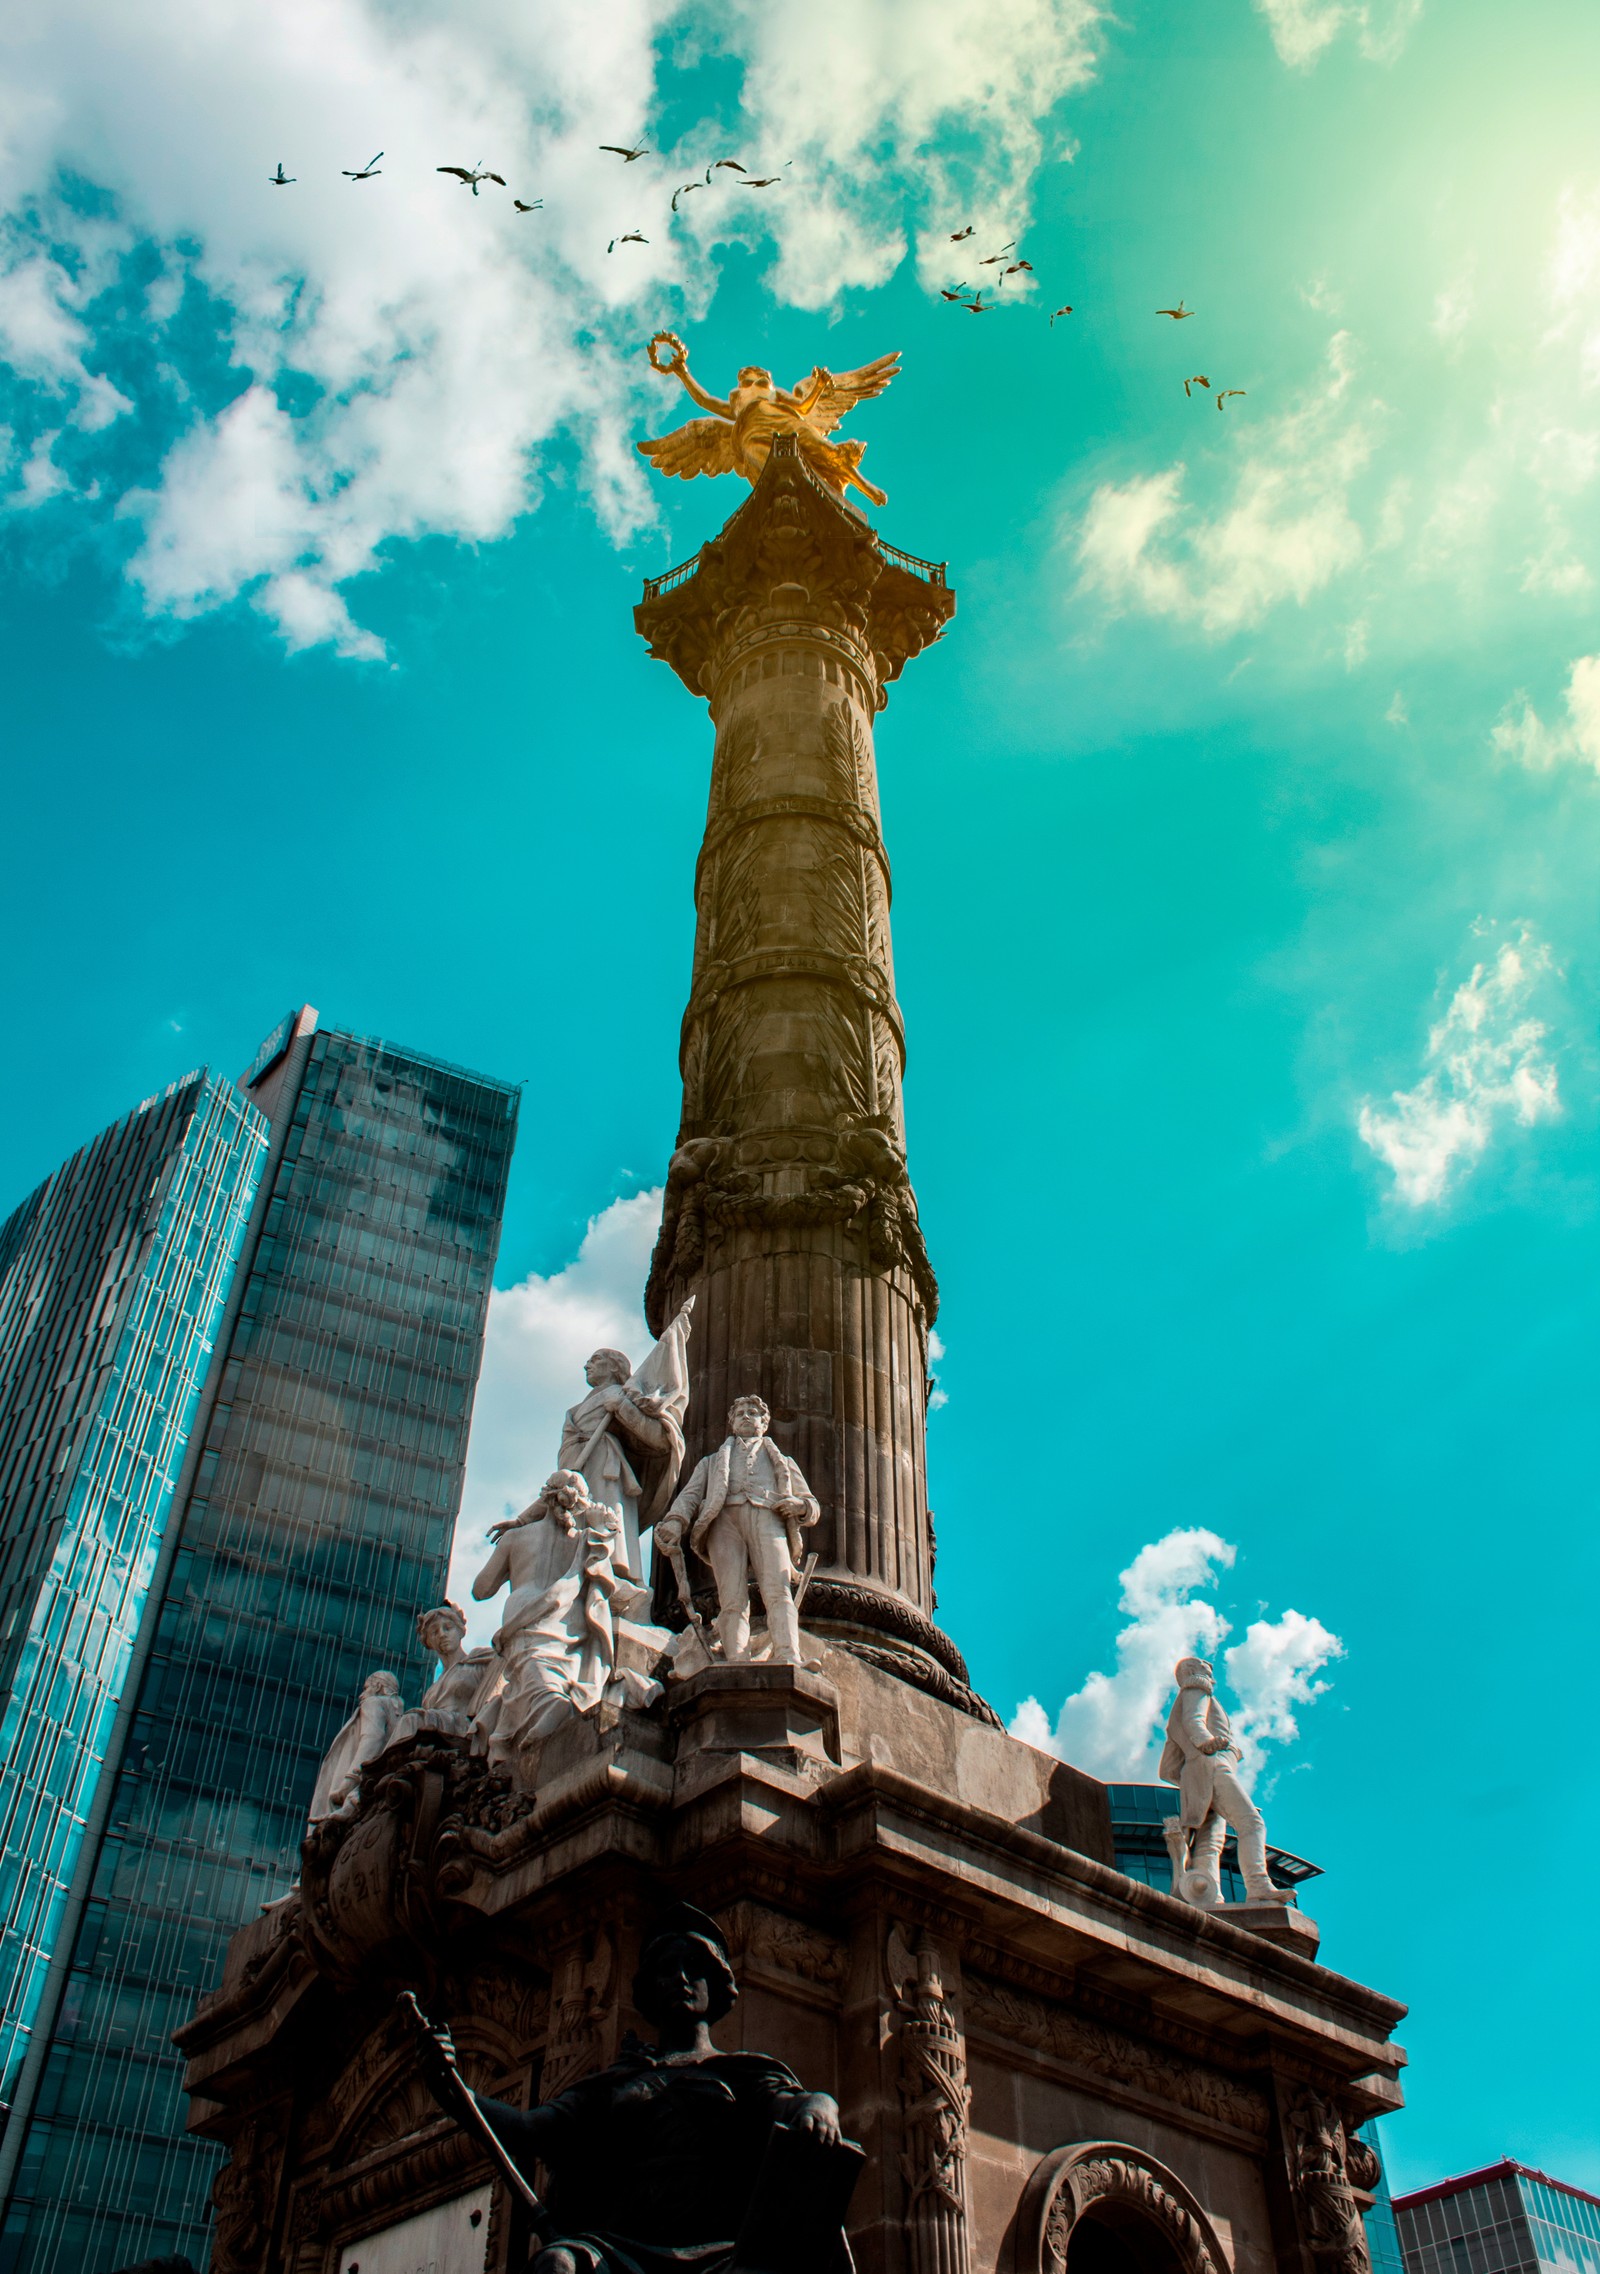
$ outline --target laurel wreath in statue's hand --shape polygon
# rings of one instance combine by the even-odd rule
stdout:
[[[661,331],[653,335],[647,347],[647,357],[653,369],[663,375],[669,375],[682,369],[687,363],[687,350],[681,339],[670,331]],[[656,349],[663,344],[668,345],[673,352],[665,363],[657,359]]]

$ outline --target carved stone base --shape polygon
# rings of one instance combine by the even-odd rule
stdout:
[[[713,1664],[671,1688],[668,1717],[679,1733],[678,1796],[684,1799],[742,1756],[797,1774],[814,1775],[838,1768],[840,1760],[839,1695],[833,1681],[808,1668],[760,1664]]]
[[[1114,1870],[1103,1787],[842,1649],[824,1647],[825,1669],[717,1665],[675,1680],[652,1708],[565,1726],[543,1743],[532,1793],[518,1793],[437,1734],[417,1738],[365,1772],[355,1814],[307,1842],[301,1891],[235,1937],[224,1983],[183,2033],[197,2126],[232,2151],[219,2183],[217,2274],[337,2274],[351,2247],[492,2177],[472,2141],[437,2114],[394,2010],[403,1987],[452,2028],[470,2081],[507,2099],[543,2098],[618,2056],[628,2030],[647,2028],[630,1995],[643,1937],[670,1898],[694,1901],[723,1921],[743,1993],[716,2041],[770,2052],[839,2100],[847,2128],[869,2151],[849,2230],[860,2274],[1057,2274],[1073,2228],[1142,2223],[1197,2274],[1365,2274],[1300,2256],[1345,2246],[1354,2186],[1348,2135],[1369,2112],[1396,2104],[1395,2004],[1305,1962],[1307,1923],[1295,1911],[1194,1911]],[[521,2232],[497,2189],[485,2274],[521,2274]]]
[[[1293,1904],[1244,1903],[1221,1903],[1212,1915],[1224,1918],[1278,1947],[1293,1950],[1310,1960],[1316,1957],[1320,1943],[1320,1930],[1314,1921]]]

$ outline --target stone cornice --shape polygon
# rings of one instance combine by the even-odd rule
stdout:
[[[689,575],[652,584],[635,610],[635,624],[654,656],[669,663],[692,692],[710,697],[731,656],[759,630],[810,638],[832,630],[870,657],[880,692],[920,650],[939,637],[954,611],[954,596],[946,585],[916,571],[863,520],[833,497],[807,469],[796,448],[778,440],[753,491],[716,537],[703,547]]]

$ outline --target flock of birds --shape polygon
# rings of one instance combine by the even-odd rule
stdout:
[[[671,194],[670,211],[677,214],[683,197],[710,186],[719,172],[726,171],[739,175],[738,187],[759,191],[782,185],[782,174],[753,176],[737,158],[713,159],[703,176],[678,186]],[[436,173],[453,177],[476,198],[484,181],[507,187],[506,178],[479,161],[474,166],[442,165],[435,168]],[[361,168],[341,170],[345,179],[357,183],[381,176],[382,149]],[[600,151],[620,156],[626,165],[653,154],[647,146],[601,145]],[[614,253],[619,245],[650,243],[649,237],[636,228],[615,236],[607,245],[607,253]],[[274,174],[266,178],[275,187],[293,186],[299,178],[288,175],[280,158]],[[526,214],[542,210],[542,197],[526,201],[514,196],[512,202],[518,214]]]
[[[976,266],[998,268],[998,277],[975,287],[966,283],[940,288],[942,300],[978,315],[992,312],[1002,304],[984,294],[1002,294],[1008,277],[1035,274],[1033,262],[1021,254],[1017,240],[1010,240],[995,253],[978,259]],[[760,191],[783,185],[783,174],[752,175],[739,159],[725,157],[712,160],[702,175],[675,187],[670,196],[670,213],[678,213],[682,198],[712,186],[720,174],[736,175],[738,188]],[[506,178],[479,161],[474,166],[440,165],[434,171],[454,178],[476,198],[485,181],[507,188]],[[1186,398],[1192,399],[1196,388],[1210,394],[1219,413],[1227,400],[1245,396],[1243,388],[1215,388],[1207,375],[1195,373],[1182,380]],[[648,145],[598,145],[603,153],[617,155],[627,166],[653,154]],[[380,150],[360,169],[342,169],[344,178],[354,183],[377,178],[384,152]],[[622,245],[650,243],[643,230],[633,229],[615,236],[607,245],[608,255]],[[1156,315],[1181,322],[1195,315],[1180,298],[1176,306],[1155,310]],[[292,187],[298,178],[286,174],[281,158],[269,182],[276,187]],[[542,210],[542,197],[526,201],[514,196],[512,202],[519,215]],[[975,237],[975,223],[950,233],[951,244],[963,244]],[[1076,312],[1068,302],[1049,312],[1049,326]]]
[[[980,257],[978,267],[998,267],[998,278],[975,288],[965,282],[940,289],[941,299],[975,314],[991,313],[1002,303],[997,299],[985,299],[985,292],[1002,293],[1008,277],[1022,273],[1034,275],[1034,264],[1021,254],[1016,240],[1010,241],[992,255]],[[1212,393],[1212,381],[1207,375],[1193,374],[1182,381],[1186,398],[1192,399],[1195,387]],[[1194,315],[1181,298],[1176,306],[1155,310],[1156,315],[1176,321],[1186,321]],[[1239,388],[1218,388],[1212,395],[1219,412],[1228,399],[1245,396],[1246,390]],[[950,233],[951,244],[962,244],[976,236],[975,223]],[[1052,329],[1060,318],[1074,315],[1074,306],[1068,302],[1051,311],[1047,320]]]

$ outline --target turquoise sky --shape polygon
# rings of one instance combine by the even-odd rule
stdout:
[[[1258,1781],[1273,1838],[1326,1867],[1310,1898],[1329,1963],[1409,2001],[1410,2109],[1385,2134],[1398,2186],[1510,2154],[1599,2187],[1593,1955],[1597,1217],[1596,877],[1600,843],[1600,13],[1573,0],[1269,0],[1096,12],[1087,0],[867,0],[804,11],[456,7],[419,19],[352,0],[252,15],[222,0],[194,34],[74,0],[0,33],[0,576],[10,823],[4,912],[11,1109],[0,1128],[1,1204],[135,1100],[199,1061],[236,1068],[289,1004],[528,1084],[499,1280],[565,1288],[593,1217],[638,1241],[672,1141],[709,727],[630,628],[640,578],[690,554],[744,494],[733,482],[647,487],[627,445],[679,416],[641,344],[671,322],[712,385],[755,356],[788,378],[901,348],[903,375],[856,419],[892,541],[951,563],[956,624],[894,691],[879,731],[915,1177],[945,1305],[931,1452],[942,1618],[1007,1717],[1030,1696],[1065,1740],[1135,1703],[1141,1659],[1212,1606],[1277,1714]],[[1015,236],[1038,285],[979,321],[937,296]],[[431,172],[483,154],[545,211],[524,218]],[[726,152],[783,177],[773,192],[666,193]],[[658,154],[627,170],[594,145],[639,138]],[[379,180],[339,180],[382,145]]]

